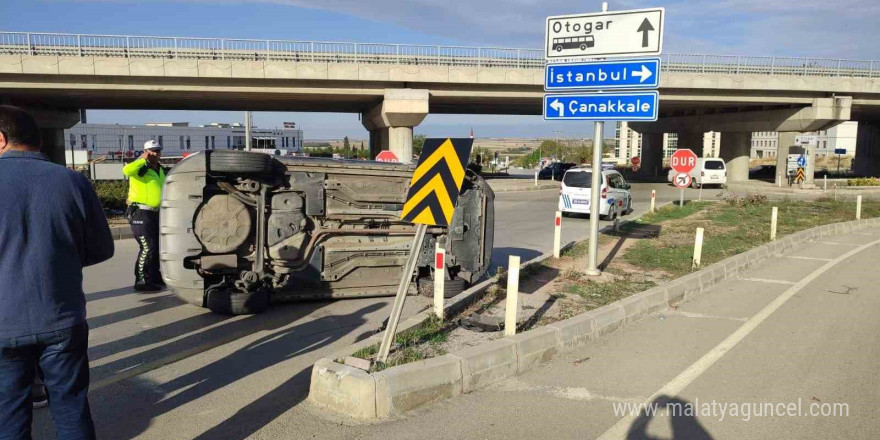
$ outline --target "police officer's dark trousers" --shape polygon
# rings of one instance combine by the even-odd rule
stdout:
[[[162,279],[159,264],[159,212],[142,209],[137,209],[134,213],[131,219],[131,226],[133,234],[138,243],[140,248],[134,270],[136,282],[140,284],[162,284]]]

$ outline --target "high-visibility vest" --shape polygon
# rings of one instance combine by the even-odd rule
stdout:
[[[164,182],[166,177],[165,170],[160,166],[158,172],[149,166],[146,159],[140,158],[128,164],[123,169],[123,174],[129,178],[129,187],[128,204],[141,204],[156,208],[160,206]]]

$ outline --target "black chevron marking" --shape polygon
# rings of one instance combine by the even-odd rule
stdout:
[[[441,206],[436,192],[432,191],[421,200],[402,220],[407,221],[411,221],[414,219],[426,209],[430,209],[436,224],[440,226],[447,226],[448,224],[446,216]]]
[[[455,204],[459,190],[455,182],[448,165],[445,161],[439,162],[418,181],[413,184],[408,193],[407,200],[414,196],[437,175],[440,175],[449,197],[453,204]]]

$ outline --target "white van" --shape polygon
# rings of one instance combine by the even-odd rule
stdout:
[[[567,170],[562,178],[558,208],[564,215],[571,214],[591,214],[590,204],[592,175],[592,168],[582,168],[578,167]],[[602,218],[609,220],[632,212],[632,198],[630,192],[631,187],[625,180],[621,174],[615,170],[602,170],[600,201],[599,213]]]
[[[725,162],[721,159],[717,158],[698,158],[696,166],[690,171],[691,183],[691,188],[696,188],[707,185],[714,185],[725,186],[727,182],[727,175]],[[668,182],[672,183],[675,174],[675,170],[670,169],[667,178]]]

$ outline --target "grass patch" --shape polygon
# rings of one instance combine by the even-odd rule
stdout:
[[[637,280],[630,275],[625,275],[614,281],[597,282],[590,280],[580,280],[579,282],[568,284],[566,289],[567,293],[577,295],[586,300],[589,308],[597,308],[614,302],[638,292],[643,291],[655,286],[655,282],[644,280]]]
[[[855,178],[847,180],[847,186],[880,186],[880,179],[873,177],[868,177],[864,178]]]
[[[694,234],[697,226],[705,229],[701,263],[705,266],[746,251],[769,241],[769,228],[772,206],[779,207],[777,231],[779,237],[821,225],[855,219],[855,202],[847,201],[824,200],[812,202],[793,201],[789,200],[770,202],[757,198],[742,198],[714,204],[708,203],[699,204],[696,210],[688,210],[688,204],[682,210],[672,206],[667,209],[684,211],[677,215],[662,211],[655,216],[644,216],[640,223],[661,224],[660,236],[654,239],[640,241],[627,250],[624,256],[625,261],[640,268],[651,270],[661,270],[677,277],[691,272]],[[862,205],[862,218],[880,217],[880,202],[867,202]]]
[[[423,325],[399,334],[395,337],[395,349],[389,356],[386,363],[375,362],[371,368],[371,372],[381,371],[387,368],[445,354],[438,346],[447,340],[447,328],[439,318],[431,316]],[[374,359],[379,351],[379,345],[371,345],[355,352],[351,356],[363,359]]]

